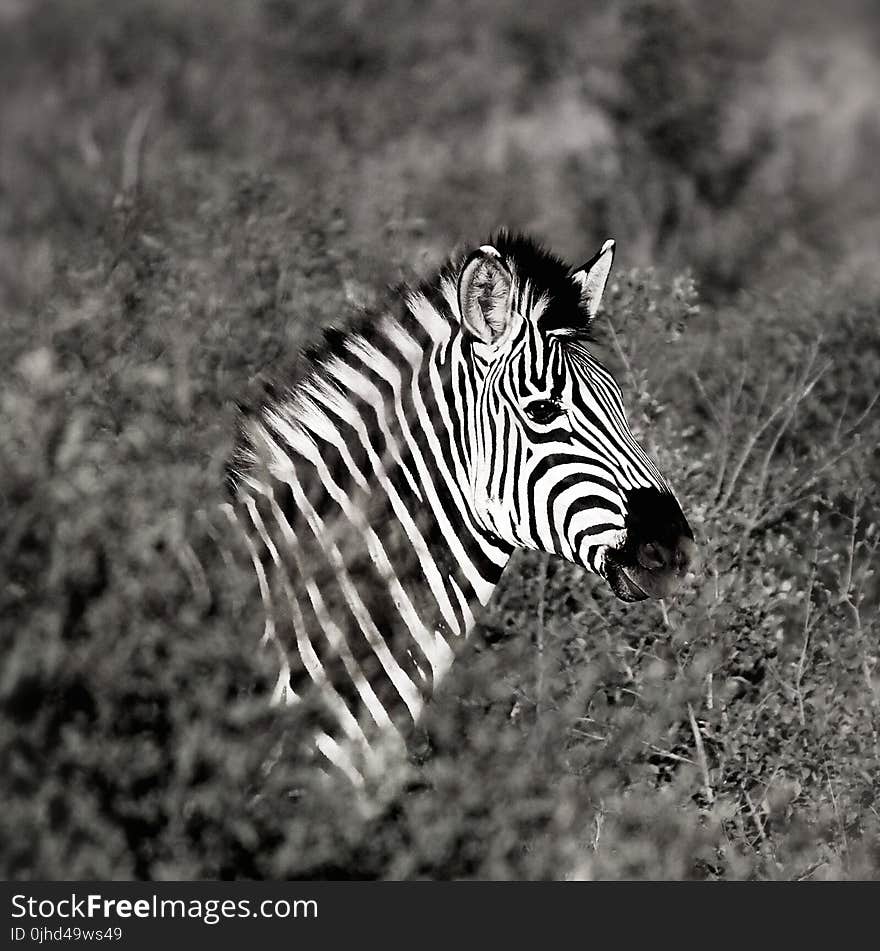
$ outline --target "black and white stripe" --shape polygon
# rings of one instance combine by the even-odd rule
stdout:
[[[587,350],[587,333],[610,269],[613,246],[609,242],[590,264],[575,272],[527,239],[502,234],[465,260],[449,264],[433,281],[404,294],[398,310],[334,338],[297,383],[242,417],[240,438],[230,465],[231,500],[225,513],[244,533],[266,611],[264,638],[279,652],[278,700],[317,703],[322,715],[311,739],[323,755],[358,784],[380,777],[387,767],[389,749],[399,748],[474,623],[474,613],[489,599],[514,548],[547,550],[601,574],[606,554],[625,545],[629,494],[639,488],[670,495],[666,482],[632,437],[616,382]]]

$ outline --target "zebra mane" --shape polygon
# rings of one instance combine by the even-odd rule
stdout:
[[[237,437],[225,471],[225,485],[230,496],[234,496],[240,477],[250,466],[250,440],[248,421],[260,418],[264,410],[296,397],[297,390],[325,363],[343,354],[352,340],[359,339],[369,344],[379,337],[381,319],[390,312],[404,326],[418,320],[407,302],[420,298],[426,299],[434,313],[453,325],[458,325],[460,318],[450,299],[467,255],[463,252],[454,256],[431,276],[415,285],[404,283],[391,288],[381,304],[362,309],[346,323],[324,327],[320,338],[304,347],[289,362],[268,376],[258,375],[251,399],[235,403],[238,412]],[[582,309],[579,286],[572,280],[572,267],[538,241],[522,233],[500,229],[488,240],[507,262],[518,280],[529,285],[533,299],[544,298],[545,304],[538,323],[544,332],[565,331],[565,338],[588,342],[595,340],[590,321]]]

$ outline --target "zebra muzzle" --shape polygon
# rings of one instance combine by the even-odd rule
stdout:
[[[630,561],[624,551],[618,552],[609,550],[606,554],[603,567],[603,575],[618,599],[629,602],[670,597],[678,591],[685,579],[696,575],[698,558],[696,545],[692,539],[683,536],[674,547],[660,546],[655,542],[638,546],[639,555],[638,560]]]
[[[607,550],[602,572],[615,594],[624,601],[666,598],[675,593],[687,577],[695,575],[699,568],[699,557],[692,531],[672,493],[646,489],[629,492],[626,541],[620,548]]]

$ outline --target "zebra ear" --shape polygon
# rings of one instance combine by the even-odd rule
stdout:
[[[571,276],[578,283],[581,289],[581,306],[586,312],[590,320],[595,319],[612,265],[616,243],[610,239],[605,241],[599,252]]]
[[[493,246],[485,245],[472,253],[465,263],[460,275],[458,285],[458,302],[464,328],[472,335],[484,343],[493,344],[501,338],[510,325],[511,311],[510,300],[512,284],[511,275],[498,251]]]

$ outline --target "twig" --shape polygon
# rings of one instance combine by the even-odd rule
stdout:
[[[128,192],[136,190],[139,184],[145,137],[153,111],[153,103],[147,103],[138,110],[124,140],[123,153],[121,187],[121,192]]]
[[[660,599],[658,602],[660,609],[662,618],[664,625],[667,629],[671,628],[671,624],[666,606],[665,599]]]
[[[607,737],[586,731],[573,728],[571,731],[572,734],[578,736],[598,742],[603,743],[607,742]]]
[[[750,522],[750,527],[744,532],[744,538],[751,533],[751,525],[757,520],[765,487],[768,477],[770,465],[780,440],[791,424],[800,403],[830,364],[826,364],[809,385],[791,403],[789,410],[774,435],[765,453],[756,486],[756,502]]]
[[[211,592],[206,573],[202,564],[186,537],[179,522],[175,517],[167,534],[171,547],[191,586],[196,602],[203,611],[208,609],[212,602]]]
[[[875,759],[880,761],[880,736],[877,729],[878,701],[877,692],[873,682],[873,674],[868,661],[868,651],[865,640],[860,608],[861,594],[857,591],[854,596],[855,555],[857,546],[856,540],[862,502],[862,493],[859,487],[853,501],[853,512],[850,519],[851,527],[847,555],[847,561],[844,577],[841,581],[838,603],[846,605],[852,615],[857,639],[862,643],[861,660],[862,672],[868,694],[868,701],[870,708],[870,725],[874,749]],[[873,561],[879,542],[874,545],[868,561]]]
[[[847,562],[845,580],[841,585],[839,601],[851,604],[850,594],[852,587],[856,545],[856,539],[859,522],[859,513],[861,505],[861,489],[857,488],[853,503],[853,513],[851,517],[851,529],[847,554]],[[861,626],[860,615],[856,612],[856,623],[859,630]]]
[[[833,787],[830,775],[826,766],[825,768],[826,778],[834,812],[837,820],[842,840],[844,854],[848,856],[848,841],[845,827],[841,819],[838,807],[837,799],[834,793]]]
[[[847,435],[853,434],[870,414],[880,398],[880,390],[878,390],[871,399],[865,409],[847,431]]]
[[[813,470],[809,477],[795,487],[792,487],[791,492],[800,494],[791,494],[781,502],[772,506],[756,521],[752,524],[749,530],[750,534],[771,527],[783,517],[789,511],[803,501],[813,497],[813,492],[808,490],[818,479],[820,475],[852,451],[854,445],[848,445],[829,458],[820,466]]]
[[[774,769],[769,780],[766,783],[761,799],[762,802],[766,800],[774,782],[781,769],[781,767],[777,765]]]
[[[716,410],[714,404],[709,395],[698,373],[695,371],[690,374],[690,377],[695,384],[700,394],[704,400],[716,424],[721,428],[724,424],[722,418]]]
[[[699,765],[702,773],[705,793],[707,801],[711,804],[714,802],[714,793],[711,782],[708,763],[702,736],[694,714],[693,707],[689,701],[687,707],[690,724],[694,738]]]
[[[592,848],[594,852],[598,851],[599,843],[601,837],[602,827],[604,819],[604,811],[600,806],[600,810],[596,814],[594,820],[595,828],[595,832],[593,837]]]
[[[827,860],[819,860],[813,863],[812,863],[801,873],[795,878],[795,881],[804,881],[811,877],[819,868],[828,864]]]
[[[760,818],[748,792],[742,783],[740,787],[745,800],[751,817],[758,832],[759,838],[763,846],[769,848],[769,841]]]
[[[630,385],[634,393],[638,393],[640,388],[636,376],[628,359],[620,344],[618,336],[610,319],[606,316],[606,324],[609,329],[615,350],[623,365]]]
[[[77,140],[84,163],[91,170],[96,169],[100,164],[102,160],[102,153],[95,139],[92,125],[88,121],[84,120],[79,125],[77,136]]]
[[[684,763],[692,766],[697,765],[692,759],[671,752],[663,749],[647,741],[641,740],[642,744],[649,748],[655,754],[674,761]]]
[[[792,393],[782,402],[761,422],[757,426],[747,440],[731,475],[726,488],[715,507],[716,512],[726,508],[731,499],[740,475],[760,438],[773,423],[782,411],[793,402],[795,408],[809,393],[827,369],[830,364],[826,364],[812,379],[808,380],[808,376],[814,364],[817,353],[816,347],[814,346],[801,377]]]
[[[802,649],[796,669],[794,690],[798,705],[798,714],[801,727],[805,727],[806,723],[805,712],[801,685],[806,666],[807,657],[810,635],[812,603],[812,594],[815,581],[818,555],[818,513],[814,513],[813,523],[814,535],[814,548],[808,587],[806,594],[805,613],[803,629],[803,642]]]

